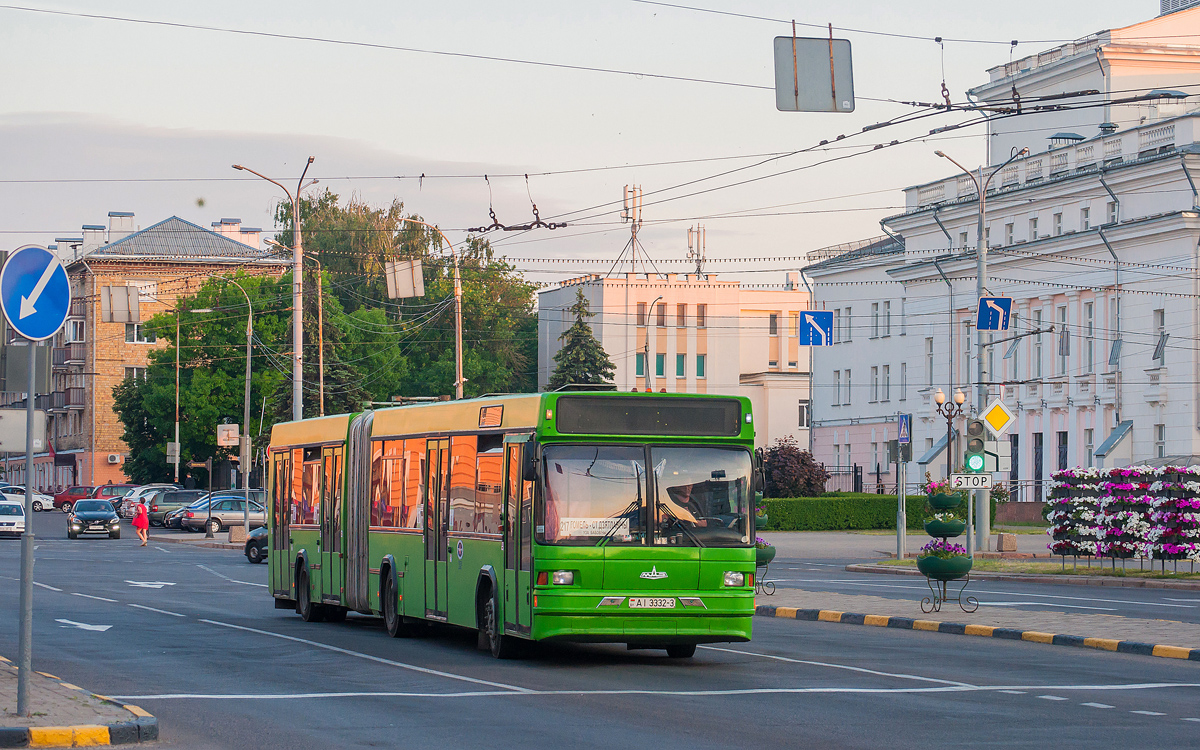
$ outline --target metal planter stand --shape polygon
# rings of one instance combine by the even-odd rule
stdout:
[[[969,595],[964,598],[962,595],[970,580],[969,572],[964,578],[955,580],[962,580],[963,584],[954,597],[948,596],[948,580],[938,580],[927,577],[927,583],[933,596],[922,598],[921,607],[923,613],[940,612],[942,604],[948,601],[956,602],[965,613],[972,613],[978,609],[979,603],[975,597]]]

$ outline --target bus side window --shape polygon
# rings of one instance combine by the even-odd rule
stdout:
[[[523,481],[521,496],[521,532],[522,536],[520,568],[523,571],[531,571],[531,547],[534,539],[533,528],[533,507],[534,485],[533,481]],[[522,450],[530,450],[528,443]]]
[[[521,446],[517,444],[508,444],[507,449],[507,469],[506,476],[507,480],[506,493],[507,497],[505,527],[506,551],[506,568],[512,570],[516,569],[518,543],[515,531],[519,528],[518,517],[520,507],[522,486],[521,477]]]
[[[480,531],[475,526],[476,463],[477,441],[475,435],[464,435],[451,437],[451,462],[449,503],[450,501],[450,530],[471,532]]]

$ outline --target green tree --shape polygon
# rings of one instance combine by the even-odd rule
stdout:
[[[575,319],[573,324],[558,339],[564,343],[554,357],[555,369],[549,380],[548,389],[553,391],[569,385],[598,384],[611,384],[615,368],[604,349],[594,335],[587,319],[593,316],[581,289],[577,289],[576,302],[568,309]]]

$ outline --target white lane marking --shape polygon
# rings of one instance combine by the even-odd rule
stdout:
[[[125,582],[135,587],[159,589],[163,588],[165,586],[172,586],[177,584],[171,582],[153,581],[149,582],[141,581],[134,581],[126,579]]]
[[[56,619],[55,621],[62,624],[66,627],[74,627],[76,628],[90,631],[103,632],[111,628],[111,625],[94,625],[85,623],[81,623],[65,619]]]
[[[257,583],[243,581],[231,578],[204,565],[196,565],[200,568],[230,582],[246,585],[256,586],[265,588],[269,587],[265,584]]]
[[[713,646],[698,646],[702,649],[756,657],[778,661],[837,669],[887,677],[937,683],[956,686],[976,687],[968,683],[900,673],[891,673],[846,665],[795,659],[787,657]]]
[[[113,599],[90,595],[80,593],[76,592],[72,592],[71,595],[86,598],[113,603],[117,603],[117,600]]]
[[[201,618],[200,622],[242,631],[254,633],[308,645],[330,651],[425,674],[463,681],[516,692],[529,692],[527,688],[479,679],[392,660],[346,649],[315,641],[259,629]]]
[[[1064,701],[1068,700],[1067,698],[1053,695],[1041,695],[1037,698],[1054,701]]]
[[[1084,706],[1102,709],[1111,709],[1115,707],[1111,705],[1093,702],[1085,702],[1080,705]]]
[[[165,553],[171,552],[167,549],[158,546],[154,546],[154,549],[158,550]]]
[[[62,589],[58,588],[34,581],[33,585],[50,590],[58,592],[62,592]]]
[[[1151,601],[1101,599],[1093,597],[1083,597],[1043,594],[1018,591],[981,590],[980,593],[992,595],[1015,596],[1061,600],[1068,600],[1138,605],[1174,608],[1197,608],[1191,605],[1173,604]],[[849,585],[882,588],[921,589],[925,587],[891,584],[882,584],[870,582],[841,580],[835,579],[798,579],[794,582],[804,582]]]
[[[185,615],[169,611],[138,604],[130,603],[128,606],[154,612],[179,617],[185,617]]]
[[[703,697],[750,696],[769,694],[911,694],[936,693],[1007,692],[993,687],[948,685],[944,686],[888,688],[839,687],[835,686],[798,688],[760,688],[713,690],[662,690],[640,689],[578,690],[549,690],[485,691],[450,693],[378,692],[344,692],[276,694],[200,694],[186,693],[110,696],[113,700],[128,701],[186,699],[233,700],[286,700],[300,698],[378,697],[439,698],[570,696],[596,696],[629,695]],[[1147,689],[1172,687],[1200,687],[1200,684],[1145,684],[1141,685],[1107,685],[1053,686],[1054,690]],[[1043,689],[1035,686],[1028,689]],[[1056,700],[1067,700],[1053,696]]]
[[[1182,602],[1200,602],[1200,598],[1184,598],[1164,597],[1167,601]]]
[[[1200,722],[1200,718],[1188,717],[1184,717],[1186,718],[1182,718],[1183,721],[1196,722]]]
[[[1000,690],[999,692],[1007,694],[1017,695],[1021,695],[1026,694],[1026,691],[1014,690]]]
[[[1151,716],[1164,716],[1167,714],[1160,712],[1149,711],[1143,710],[1134,710],[1129,712],[1140,715]]]
[[[980,601],[979,606],[995,606],[999,607],[1014,606],[1039,606],[1069,608],[1102,611],[1118,611],[1118,608],[1098,607],[1093,607],[1081,605],[1076,605],[1064,604],[1056,602],[990,602]]]

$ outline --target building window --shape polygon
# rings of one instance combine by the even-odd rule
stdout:
[[[665,373],[665,354],[659,352],[655,357],[655,377],[663,377]]]
[[[841,446],[836,443],[833,447],[833,464],[836,469],[841,469]]]
[[[1094,429],[1084,429],[1084,438],[1086,459],[1085,468],[1089,468],[1092,466],[1094,458]]]
[[[1166,431],[1165,424],[1156,424],[1154,427],[1155,441],[1155,456],[1161,458],[1166,456]]]
[[[147,367],[124,367],[124,375],[126,379],[132,378],[145,380],[147,373]]]
[[[880,334],[880,308],[879,303],[872,303],[871,308],[871,339],[878,338]]]
[[[871,383],[870,402],[873,403],[879,401],[879,388],[880,384],[879,377],[879,367],[871,367]]]
[[[686,374],[686,354],[676,354],[676,378],[684,378]]]
[[[696,357],[696,378],[706,378],[706,355],[702,354],[698,354]]]
[[[798,401],[798,428],[808,428],[810,425],[810,405],[809,401]]]
[[[852,315],[852,308],[848,306],[849,307],[844,308],[843,319],[845,333],[842,339],[845,342],[850,342],[852,339],[853,328]]]
[[[1029,220],[1029,240],[1032,241],[1039,239],[1038,228],[1038,218],[1034,217]]]
[[[1018,365],[1019,367],[1020,340],[1012,343],[1009,350],[1005,355],[1007,358],[1011,352],[1012,367],[1012,380],[1020,380]],[[1010,317],[1010,321],[1009,330],[1019,330],[1018,319],[1018,313],[1014,310]]]
[[[985,227],[984,234],[984,245],[987,247],[991,247],[990,240],[990,226]]]
[[[965,249],[967,245],[968,239],[968,233],[965,231],[959,233],[959,247]]]
[[[1062,375],[1067,374],[1068,368],[1068,362],[1070,347],[1070,333],[1067,326],[1067,309],[1064,305],[1057,309],[1058,321],[1059,341],[1057,363],[1057,374]]]
[[[906,298],[900,298],[900,317],[901,325],[900,336],[907,336],[907,323],[906,302]]]
[[[883,318],[882,322],[883,326],[883,336],[887,337],[891,335],[891,305],[890,301],[885,301],[883,304]]]
[[[1004,231],[1004,244],[1007,246],[1013,244],[1014,238],[1014,223],[1006,223]]]
[[[926,387],[932,387],[934,383],[934,339],[930,337],[925,338],[925,345]]]
[[[86,341],[86,322],[82,320],[69,320],[64,329],[64,343],[82,343]]]
[[[834,309],[834,322],[833,324],[834,330],[833,334],[834,344],[841,343],[842,337],[842,331],[841,308]]]
[[[1094,360],[1095,346],[1094,335],[1095,331],[1094,310],[1094,302],[1086,302],[1083,306],[1084,317],[1085,349],[1085,372],[1090,374],[1094,372]],[[1088,466],[1091,466],[1089,458]]]
[[[638,377],[645,377],[645,356],[642,352],[635,355],[635,375]]]
[[[145,331],[140,323],[127,323],[125,326],[125,341],[128,343],[151,344],[156,342],[156,335],[150,331]]]
[[[1063,214],[1061,212],[1053,214],[1053,231],[1055,236],[1061,236],[1063,232]]]
[[[1106,222],[1109,224],[1115,224],[1118,220],[1118,203],[1115,201],[1109,201],[1107,204],[1107,218]]]
[[[687,311],[687,304],[677,304],[676,319],[676,327],[686,327]]]
[[[882,401],[890,401],[890,365],[884,365],[882,368]]]
[[[642,327],[646,326],[647,310],[647,303],[639,302],[637,305],[637,326]]]
[[[1060,431],[1056,433],[1057,463],[1057,467],[1059,471],[1067,470],[1068,464],[1068,433],[1065,431]]]
[[[900,365],[900,386],[899,401],[906,401],[907,381],[907,370],[906,363],[902,362]]]
[[[1032,370],[1031,376],[1036,379],[1042,377],[1043,343],[1043,335],[1039,331],[1034,337]],[[1042,327],[1043,319],[1042,309],[1034,310],[1034,329],[1040,331]]]
[[[1080,228],[1082,232],[1090,229],[1090,207],[1083,207],[1080,212]]]
[[[666,327],[666,305],[661,303],[657,304],[656,323],[657,327]]]
[[[985,382],[994,380],[993,375],[996,371],[995,366],[995,356],[996,350],[995,343],[995,334],[989,333],[987,337],[988,346],[986,348],[987,355],[986,359]],[[987,390],[990,396],[990,385]]]
[[[843,405],[851,405],[851,369],[844,370],[845,388]]]
[[[1158,356],[1154,360],[1156,365],[1160,367],[1165,366],[1165,355],[1166,349],[1165,345],[1159,346],[1163,341],[1166,332],[1165,325],[1165,309],[1157,309],[1153,311],[1153,320],[1157,335],[1156,349],[1155,352]]]
[[[706,328],[706,304],[698,304],[696,307],[696,324],[697,328]]]
[[[768,329],[769,335],[775,336],[778,335],[778,314],[772,312],[769,316],[769,322]]]
[[[789,361],[788,364],[788,368],[791,369],[798,369],[798,362],[796,361]]]
[[[834,393],[833,406],[841,405],[842,399],[841,371],[837,370],[833,371],[834,389]]]

